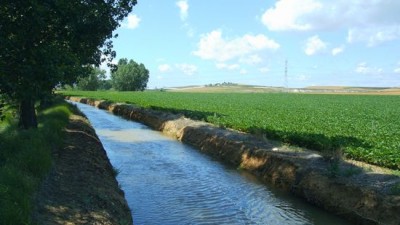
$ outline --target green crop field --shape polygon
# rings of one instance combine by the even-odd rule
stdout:
[[[273,93],[187,93],[162,92],[62,92],[66,95],[83,96],[98,99],[104,99],[116,102],[132,103],[144,107],[181,113],[190,118],[207,121],[220,126],[260,135],[264,135],[268,138],[282,141],[286,143],[321,151],[341,150],[346,157],[394,169],[400,169],[400,96],[346,95],[324,95]]]

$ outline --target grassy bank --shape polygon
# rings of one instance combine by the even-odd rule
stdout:
[[[264,136],[291,144],[322,151],[342,151],[346,157],[394,169],[400,169],[400,107],[400,96],[321,95],[276,93],[247,94],[243,93],[188,93],[154,92],[75,92],[62,92],[66,95],[82,96],[91,98],[108,100],[116,102],[126,102],[153,109],[181,113],[190,118],[207,121],[223,127],[227,127],[242,131]]]
[[[51,149],[57,147],[62,143],[63,129],[67,123],[72,107],[61,100],[49,108],[43,109],[38,113],[38,118],[39,124],[38,129],[26,130],[21,130],[17,128],[17,123],[11,110],[5,113],[5,118],[0,124],[0,224],[31,224],[30,219],[32,207],[32,195],[37,189],[40,182],[49,170],[51,166]]]

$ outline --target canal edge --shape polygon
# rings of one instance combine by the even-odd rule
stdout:
[[[75,97],[66,97],[66,99],[91,105],[111,112],[128,119],[140,122],[154,129],[162,132],[196,148],[201,151],[235,167],[247,170],[263,180],[276,186],[287,190],[313,204],[357,224],[381,224],[396,225],[400,224],[400,197],[398,193],[394,194],[390,193],[391,188],[399,182],[399,177],[383,174],[351,172],[358,167],[346,162],[340,162],[340,168],[350,172],[350,175],[335,174],[332,167],[332,162],[314,152],[300,150],[292,151],[280,146],[244,133],[226,129],[222,129],[204,122],[191,120],[179,115],[148,109],[126,104],[116,104],[111,102]]]
[[[52,150],[53,165],[49,173],[42,183],[34,198],[34,206],[32,217],[35,223],[44,225],[49,224],[91,224],[128,225],[133,224],[131,211],[125,198],[125,194],[121,189],[116,178],[117,172],[112,166],[104,148],[93,128],[85,116],[77,108],[71,116],[65,130],[64,142],[62,146]]]

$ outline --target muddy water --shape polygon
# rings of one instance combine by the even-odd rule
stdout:
[[[310,205],[284,192],[265,185],[249,174],[224,165],[190,147],[150,129],[143,125],[135,122],[125,120],[109,113],[87,105],[75,103],[87,115],[103,144],[112,163],[120,172],[117,178],[120,183],[132,212],[135,225],[150,224],[176,225],[185,224],[267,224],[272,225],[289,224],[318,224],[325,225],[348,224],[347,222],[324,211]]]

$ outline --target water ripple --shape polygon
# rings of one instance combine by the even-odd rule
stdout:
[[[78,104],[82,111],[87,115],[98,134],[114,167],[121,171],[118,178],[132,211],[135,225],[141,225],[161,225],[224,224],[230,225],[241,224],[268,224],[272,225],[285,224],[297,225],[312,224],[347,224],[346,222],[331,215],[283,192],[264,185],[251,175],[223,165],[189,147],[149,129],[140,124],[124,120],[89,106]]]

